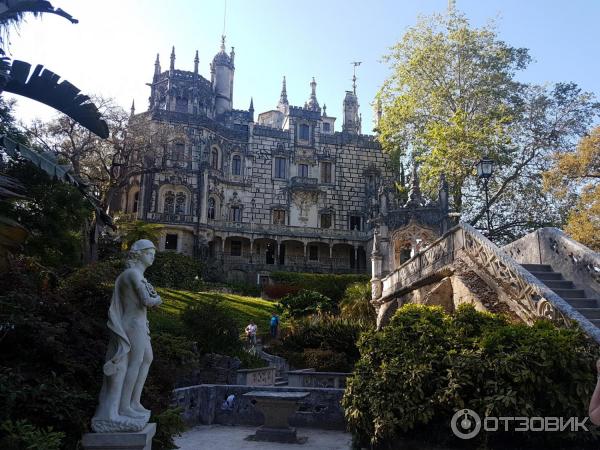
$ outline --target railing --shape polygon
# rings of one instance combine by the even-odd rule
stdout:
[[[572,321],[577,322],[585,332],[600,344],[600,330],[574,308],[527,271],[516,261],[468,224],[462,223],[449,231],[382,280],[383,290],[381,299],[373,301],[377,304],[381,304],[405,292],[410,292],[424,279],[443,269],[459,257],[466,256],[480,269],[492,277],[507,294],[512,307],[521,318],[529,323],[540,317],[548,318],[564,326],[570,326]]]
[[[297,188],[309,188],[312,190],[318,189],[318,179],[314,178],[298,176],[295,176],[290,179],[290,186],[292,189]]]
[[[237,371],[237,385],[256,386],[274,386],[275,384],[276,373],[277,369],[271,366],[269,367],[264,367],[252,369],[241,369]]]
[[[209,220],[209,225],[219,231],[231,231],[250,234],[268,234],[276,236],[283,236],[292,235],[300,238],[304,237],[309,238],[317,237],[318,238],[327,238],[357,241],[364,241],[370,238],[370,232],[351,230],[342,230],[330,228],[329,229],[293,226],[282,225],[278,224],[265,224],[241,222],[235,222],[215,220]]]
[[[288,387],[328,388],[345,389],[346,385],[346,379],[353,374],[349,373],[341,372],[321,372],[300,370],[298,371],[292,371],[288,372]]]
[[[366,270],[366,266],[357,268],[351,264],[348,258],[321,258],[317,261],[308,259],[303,256],[285,256],[283,265],[278,258],[267,259],[265,254],[251,254],[247,252],[240,254],[233,254],[229,252],[215,252],[213,258],[227,266],[243,265],[256,270],[267,270],[272,269],[292,271],[321,272],[338,272],[345,273],[353,271],[358,271],[363,274]]]
[[[150,221],[156,222],[179,223],[195,223],[195,216],[192,215],[180,214],[163,213],[149,212],[147,215],[147,220]]]

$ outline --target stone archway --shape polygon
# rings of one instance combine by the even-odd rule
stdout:
[[[394,265],[394,269],[399,267],[438,238],[439,234],[430,228],[418,223],[412,220],[408,225],[394,231],[391,235],[392,248]]]

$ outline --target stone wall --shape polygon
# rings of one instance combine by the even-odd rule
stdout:
[[[256,387],[235,385],[198,385],[173,390],[173,405],[182,408],[182,417],[188,426],[200,424],[246,425],[258,426],[263,423],[264,417],[254,406],[251,400],[242,394],[258,389]],[[341,430],[345,429],[344,413],[340,404],[344,391],[343,389],[314,388],[264,387],[259,389],[271,392],[310,392],[309,396],[300,402],[298,411],[290,419],[290,425],[298,427],[305,427],[321,429],[334,429]],[[226,398],[232,394],[236,397],[231,410],[222,409],[221,407]]]

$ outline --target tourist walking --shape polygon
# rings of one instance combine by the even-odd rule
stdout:
[[[279,318],[274,311],[271,316],[270,323],[270,333],[272,338],[276,338],[278,333]]]
[[[248,342],[251,346],[255,346],[256,344],[257,325],[256,325],[252,320],[249,325],[245,328],[246,337]]]

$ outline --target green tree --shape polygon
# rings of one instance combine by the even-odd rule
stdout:
[[[560,198],[567,198],[573,206],[569,211],[565,231],[575,239],[595,250],[600,250],[600,126],[596,126],[589,135],[584,137],[574,151],[567,153],[557,153],[553,159],[554,163],[551,169],[544,173],[544,186],[546,190]]]
[[[142,239],[147,239],[153,242],[157,248],[160,236],[160,231],[163,227],[162,225],[158,224],[147,223],[143,221],[134,221],[132,222],[126,222],[118,226],[118,230],[122,236],[122,246],[125,251],[136,241]]]
[[[546,167],[544,161],[551,152],[562,152],[570,148],[587,129],[598,109],[591,94],[584,93],[573,84],[559,84],[553,87],[532,86],[516,81],[516,74],[527,67],[531,60],[527,49],[513,47],[499,39],[493,25],[473,29],[462,14],[451,11],[447,14],[422,18],[417,25],[409,29],[385,59],[391,64],[392,73],[379,91],[377,100],[381,105],[383,114],[378,127],[380,140],[385,151],[391,153],[395,161],[412,157],[420,164],[420,176],[425,189],[431,193],[435,191],[441,173],[445,173],[450,186],[452,208],[462,213],[463,219],[476,224],[486,215],[474,166],[486,154],[496,162],[496,173],[490,184],[490,205],[494,206],[494,223],[504,225],[496,228],[495,237],[507,240],[529,228],[560,220],[560,208],[542,208],[542,214],[532,215],[535,206],[548,203],[541,190],[541,170]]]

